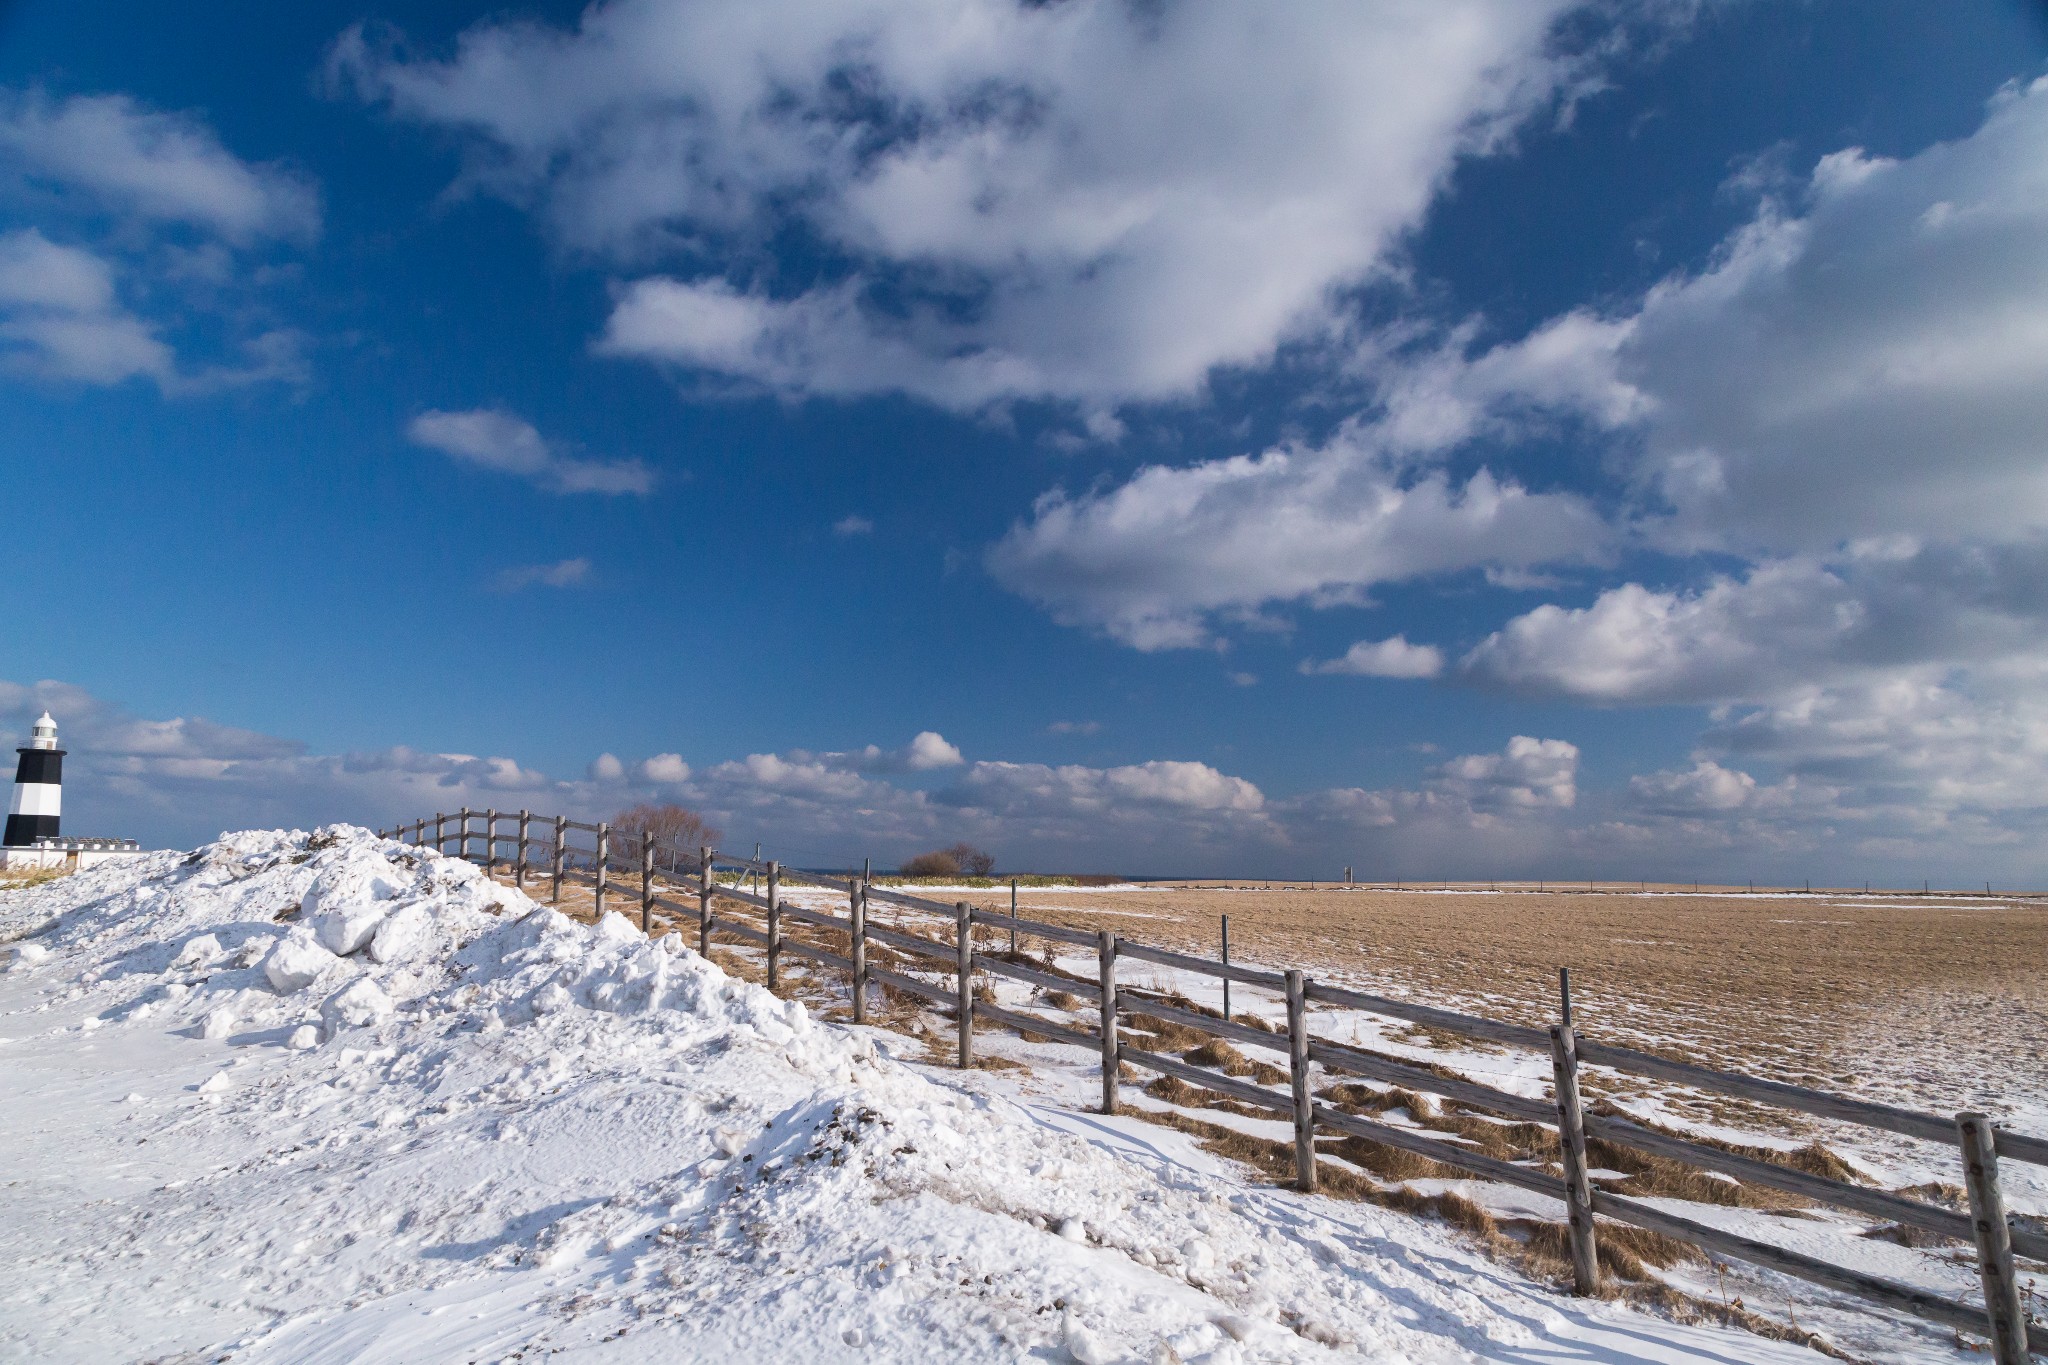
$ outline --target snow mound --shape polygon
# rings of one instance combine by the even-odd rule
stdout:
[[[0,1188],[0,1253],[14,1269],[0,1293],[0,1354],[80,1360],[231,1354],[238,1360],[495,1359],[579,1349],[594,1359],[1238,1361],[1328,1359],[1332,1346],[1380,1360],[1524,1357],[1553,1334],[1593,1335],[1622,1309],[1565,1301],[1461,1254],[1443,1235],[1392,1214],[1247,1187],[1159,1155],[1087,1140],[974,1080],[942,1084],[693,954],[673,935],[650,940],[620,915],[585,926],[490,880],[468,863],[339,827],[230,834],[188,856],[157,854],[0,897],[0,941],[15,947],[0,993],[7,1059],[36,1050],[44,1076],[88,1046],[103,1095],[35,1091],[23,1066],[19,1106],[46,1105],[38,1127],[0,1127],[0,1165],[51,1172],[51,1188]],[[1796,1358],[1748,1337],[1702,1334],[1725,1360]],[[1636,1319],[1612,1329],[1613,1341],[1691,1331]]]

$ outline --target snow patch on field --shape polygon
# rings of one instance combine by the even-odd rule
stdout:
[[[594,927],[574,922],[454,859],[335,827],[234,834],[191,855],[157,854],[0,897],[0,942],[12,946],[0,985],[0,1251],[0,1355],[41,1360],[472,1360],[573,1350],[592,1360],[789,1359],[1310,1360],[1351,1352],[1377,1360],[1807,1361],[1810,1353],[1734,1333],[1691,1328],[1553,1294],[1475,1256],[1443,1229],[1395,1214],[1251,1185],[1173,1132],[1021,1102],[990,1077],[928,1073],[888,1057],[886,1037],[834,1027],[613,914]]]

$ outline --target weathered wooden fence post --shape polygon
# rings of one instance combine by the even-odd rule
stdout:
[[[958,1024],[958,1065],[963,1069],[971,1068],[973,1061],[972,1027],[973,1023],[971,911],[965,901],[956,903],[956,957],[957,969],[956,1012]]]
[[[518,831],[518,843],[515,870],[515,886],[523,891],[529,868],[529,841],[530,811],[523,809],[519,812]]]
[[[496,851],[498,841],[497,830],[498,814],[494,808],[486,808],[486,835],[485,868],[487,875],[495,871]]]
[[[2015,1272],[2010,1231],[1999,1182],[1994,1131],[1988,1116],[1967,1111],[1956,1116],[1987,1315],[1996,1365],[2027,1365],[2029,1345],[2026,1314]]]
[[[852,1009],[853,1021],[857,1026],[866,1022],[867,969],[866,952],[866,926],[867,884],[865,879],[857,878],[849,881],[850,953],[852,965]]]
[[[469,841],[470,837],[469,824],[470,813],[469,808],[463,806],[458,813],[459,817],[459,829],[458,856],[467,862],[470,858]]]
[[[650,831],[643,830],[640,841],[641,889],[641,908],[642,928],[644,933],[651,933],[652,912],[654,896],[653,889],[653,880],[655,864],[655,842]]]
[[[714,854],[712,849],[708,845],[700,847],[700,875],[699,906],[700,917],[699,950],[700,956],[708,957],[710,941]]]
[[[1100,995],[1100,1041],[1103,1101],[1101,1112],[1114,1115],[1118,1106],[1118,1069],[1120,1064],[1117,1022],[1117,993],[1115,967],[1117,951],[1114,933],[1101,929],[1098,933],[1098,984]]]
[[[593,898],[595,920],[602,920],[605,913],[605,901],[608,883],[609,825],[601,821],[597,826],[596,841],[595,879]]]
[[[1314,1145],[1314,1121],[1310,1083],[1309,1037],[1306,1016],[1305,978],[1300,970],[1289,970],[1284,975],[1289,1039],[1290,1077],[1294,1116],[1297,1187],[1305,1193],[1316,1189],[1316,1165]]]
[[[1564,1176],[1569,1238],[1576,1293],[1590,1296],[1598,1292],[1600,1275],[1582,1103],[1579,1086],[1575,1030],[1567,1023],[1550,1027],[1555,1096]]]
[[[550,904],[559,904],[565,868],[567,836],[567,816],[557,815],[554,819],[551,854],[551,881]]]
[[[434,826],[435,832],[434,847],[437,853],[445,853],[445,841],[444,828],[445,818],[444,814],[437,812],[434,818]]]
[[[1221,961],[1224,966],[1229,966],[1229,918],[1226,914],[1221,916]],[[1228,1022],[1232,1017],[1230,977],[1226,976],[1222,978],[1222,1008],[1223,1018]]]
[[[778,983],[778,969],[781,950],[780,899],[780,869],[778,860],[770,860],[767,865],[767,912],[766,981],[768,989],[773,991]]]

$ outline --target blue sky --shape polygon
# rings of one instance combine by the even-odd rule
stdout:
[[[0,378],[13,614],[0,658],[0,717],[18,735],[48,705],[71,746],[66,829],[189,844],[231,825],[388,820],[468,804],[600,814],[639,799],[681,800],[800,862],[895,857],[967,837],[1013,866],[1180,873],[1667,877],[2039,883],[2048,756],[2048,460],[2048,18],[2037,4],[1491,3],[1286,8],[876,0],[850,6],[615,0],[578,7],[17,4],[0,10]]]

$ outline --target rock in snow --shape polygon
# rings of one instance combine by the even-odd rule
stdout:
[[[565,1352],[584,1360],[980,1360],[1175,1361],[1544,1359],[1806,1361],[1805,1351],[1735,1333],[1675,1326],[1611,1304],[1568,1300],[1481,1259],[1438,1225],[1260,1186],[1171,1131],[1030,1102],[1001,1077],[930,1071],[888,1057],[888,1037],[815,1024],[805,1008],[730,977],[670,935],[651,941],[617,914],[586,927],[493,882],[467,863],[338,827],[232,834],[190,856],[154,854],[0,897],[0,938],[32,932],[14,962],[57,961],[0,980],[0,1261],[0,1357],[51,1360],[229,1359],[237,1362],[530,1359]]]

